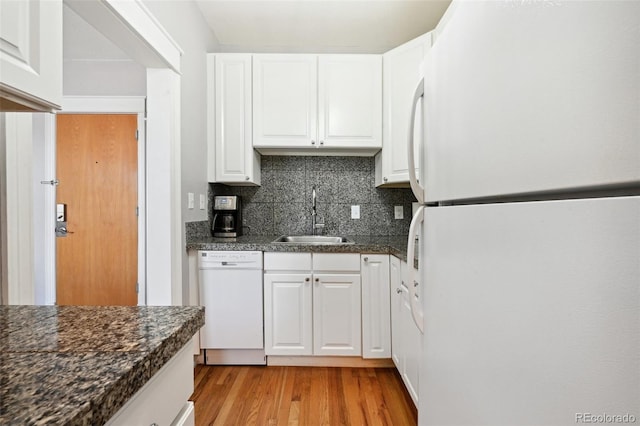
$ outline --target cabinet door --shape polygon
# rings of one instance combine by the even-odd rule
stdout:
[[[312,355],[312,291],[310,274],[264,274],[265,351],[266,355]]]
[[[361,356],[361,307],[360,274],[314,274],[313,306],[314,318],[313,325],[314,355],[336,355]]]
[[[319,140],[321,147],[340,148],[382,148],[382,57],[378,55],[319,55]]]
[[[401,275],[400,260],[394,256],[390,256],[390,304],[391,310],[390,314],[391,318],[391,357],[400,374],[402,375],[404,355],[402,344],[403,344],[402,334],[401,316],[403,300],[403,294],[406,293],[406,288],[401,284],[402,280]]]
[[[62,0],[3,1],[0,4],[0,110],[13,111],[25,110],[48,111],[61,108],[62,94]]]
[[[409,393],[416,406],[418,405],[419,388],[419,377],[422,348],[422,335],[420,331],[413,321],[409,300],[410,294],[406,291],[403,298],[401,316],[401,320],[404,360],[404,367],[401,373],[402,378]],[[408,282],[408,266],[406,262],[401,262],[402,281],[408,285],[414,285]]]
[[[391,357],[390,302],[390,274],[389,255],[375,255],[367,254],[361,256],[362,296],[362,334],[363,358],[387,358]]]
[[[420,66],[431,45],[431,34],[428,33],[415,39],[384,54],[383,59],[384,80],[383,85],[383,148],[380,154],[381,160],[375,165],[382,170],[376,170],[377,185],[409,182],[407,153],[408,131],[414,91],[421,77],[420,72]],[[422,102],[417,105],[415,117],[414,137],[416,141],[422,140]],[[414,144],[415,158],[418,163],[421,157],[419,150],[421,143]],[[415,173],[419,177],[419,170]]]
[[[187,344],[157,372],[150,378],[148,382],[129,399],[105,425],[110,426],[151,425],[173,425],[175,420],[179,420],[184,414],[188,420],[188,413],[184,413],[189,405],[188,400],[194,389],[194,381],[193,358],[191,351],[191,343]]]
[[[253,55],[253,81],[254,87],[253,108],[254,130],[253,145],[257,148],[261,147],[276,148],[299,147],[311,147],[316,145],[317,139],[317,56],[300,54],[278,55]]]
[[[252,94],[251,67],[251,54],[215,54],[215,140],[214,144],[215,154],[215,182],[228,183],[260,184],[260,177],[259,156],[253,152],[252,141],[252,122],[251,99]]]

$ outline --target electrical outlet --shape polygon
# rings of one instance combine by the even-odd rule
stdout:
[[[394,216],[396,220],[404,219],[403,206],[401,205],[397,206],[394,206]]]
[[[188,195],[188,209],[194,209],[194,193],[189,192]]]
[[[360,206],[358,205],[352,205],[351,208],[351,218],[354,219],[360,219]]]
[[[205,210],[206,208],[206,202],[205,195],[203,194],[199,194],[199,206],[200,210]]]

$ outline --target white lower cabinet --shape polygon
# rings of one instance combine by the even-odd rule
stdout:
[[[313,311],[314,315],[313,322],[314,355],[334,355],[357,356],[361,355],[361,299],[360,274],[313,274]]]
[[[390,256],[390,297],[391,319],[391,356],[394,363],[400,373],[402,373],[402,368],[404,360],[403,345],[403,335],[400,321],[404,295],[407,291],[406,287],[402,283],[401,268],[400,261],[396,256]]]
[[[311,355],[313,351],[312,344],[312,334],[313,328],[312,319],[312,297],[311,274],[307,273],[300,274],[292,273],[265,273],[264,278],[265,351],[266,355]]]
[[[361,259],[362,291],[362,324],[363,358],[389,358],[391,354],[391,334],[390,327],[391,323],[390,312],[390,264],[389,255],[373,254],[362,254]]]
[[[191,341],[186,345],[139,390],[105,425],[114,426],[150,425],[155,424],[159,425],[194,426],[193,403],[188,400],[194,390],[194,377],[192,347]]]
[[[419,367],[422,350],[421,345],[421,333],[413,321],[409,299],[409,294],[407,284],[408,270],[409,264],[392,256],[390,261],[391,297],[392,357],[392,358],[413,401],[417,407],[419,391]]]
[[[308,253],[264,253],[265,351],[267,355],[328,355],[361,356],[361,304],[360,281],[360,254]]]

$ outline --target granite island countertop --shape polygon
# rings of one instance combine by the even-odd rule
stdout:
[[[176,306],[106,307],[71,306],[0,306],[0,425],[98,425],[106,422],[158,371],[181,349],[204,324],[204,308]]]
[[[272,243],[279,236],[244,236],[232,238],[195,237],[187,240],[186,250],[205,250],[228,251],[232,250],[247,251],[280,252],[305,252],[328,253],[366,253],[391,254],[405,261],[407,260],[407,236],[346,236],[355,243],[353,244],[323,245],[319,244],[294,244]]]

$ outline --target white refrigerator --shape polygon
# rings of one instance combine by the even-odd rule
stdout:
[[[423,82],[419,85],[413,102],[423,104],[423,141],[410,140],[408,154],[413,162],[413,143],[421,143],[420,176],[413,176],[411,185],[421,206],[413,218],[408,247],[411,258],[415,233],[419,236],[419,275],[410,281],[413,319],[422,332],[418,417],[420,425],[555,425],[640,423],[640,1],[458,1],[454,0],[434,34],[434,43],[423,65]]]

